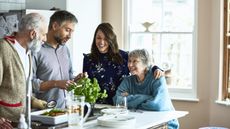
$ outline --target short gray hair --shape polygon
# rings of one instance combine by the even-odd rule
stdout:
[[[18,28],[19,28],[19,32],[23,32],[25,31],[35,29],[33,30],[40,31],[37,29],[39,29],[46,23],[45,18],[41,15],[37,13],[31,13],[29,14],[28,14],[22,17],[22,18],[19,23]]]
[[[139,58],[143,64],[145,64],[147,66],[151,65],[150,64],[150,57],[148,51],[145,49],[137,49],[132,51],[131,51],[128,56],[128,58],[134,57],[135,58]]]

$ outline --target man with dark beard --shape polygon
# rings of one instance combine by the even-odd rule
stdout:
[[[33,86],[35,87],[34,91],[37,98],[44,100],[48,102],[53,100],[57,102],[56,108],[65,108],[65,100],[67,84],[71,82],[72,79],[74,79],[73,75],[72,66],[70,55],[69,51],[65,43],[70,39],[75,27],[75,25],[78,21],[74,15],[67,11],[56,11],[50,18],[49,27],[48,29],[47,40],[42,46],[40,51],[34,55],[33,59],[34,65],[33,70],[34,74],[33,81]]]
[[[32,66],[31,52],[34,53],[40,50],[41,42],[46,41],[46,35],[47,31],[45,19],[44,17],[36,13],[32,13],[24,16],[20,21],[18,25],[19,29],[17,33],[16,31],[13,36],[7,36],[0,40],[0,129],[4,128],[5,129],[12,128],[10,121],[18,122],[20,115],[21,114],[26,112],[26,108],[31,107],[26,105],[26,95],[30,95],[30,90],[26,90],[31,86]],[[29,98],[27,100],[30,100],[30,96]]]

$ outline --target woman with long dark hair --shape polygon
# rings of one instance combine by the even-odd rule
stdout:
[[[96,29],[94,36],[93,41],[91,48],[91,53],[88,54],[84,54],[83,68],[83,72],[87,72],[90,79],[95,78],[96,78],[102,90],[106,89],[108,96],[105,100],[99,100],[98,103],[110,104],[114,104],[113,103],[112,99],[116,92],[117,88],[120,84],[124,76],[128,76],[129,74],[129,70],[127,66],[128,58],[128,53],[124,51],[119,49],[118,46],[116,34],[114,33],[113,28],[110,23],[101,23]],[[160,71],[156,65],[152,70],[154,71],[154,77],[159,78],[162,74],[161,69]]]

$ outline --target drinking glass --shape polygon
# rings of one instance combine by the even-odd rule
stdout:
[[[117,99],[116,104],[116,108],[127,109],[127,100],[126,96],[118,96]]]
[[[128,113],[127,104],[127,100],[126,96],[118,96],[116,102],[116,109],[119,109],[116,114],[117,115],[127,115]]]

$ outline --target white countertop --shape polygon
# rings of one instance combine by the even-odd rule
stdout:
[[[145,111],[141,112],[143,113],[137,112],[130,112],[129,115],[134,116],[136,119],[136,124],[132,127],[129,128],[131,129],[135,128],[136,129],[145,129],[151,127],[156,126],[169,121],[173,119],[177,119],[178,118],[183,117],[189,113],[186,111],[171,111],[161,112]],[[83,129],[110,129],[112,128],[106,127],[104,127],[97,124],[97,120],[93,120],[93,121],[86,122],[83,127]],[[126,126],[125,129],[128,129]],[[66,128],[64,129],[68,129],[70,128]],[[120,126],[119,129],[121,129]],[[116,129],[114,128],[113,128],[111,129]]]

